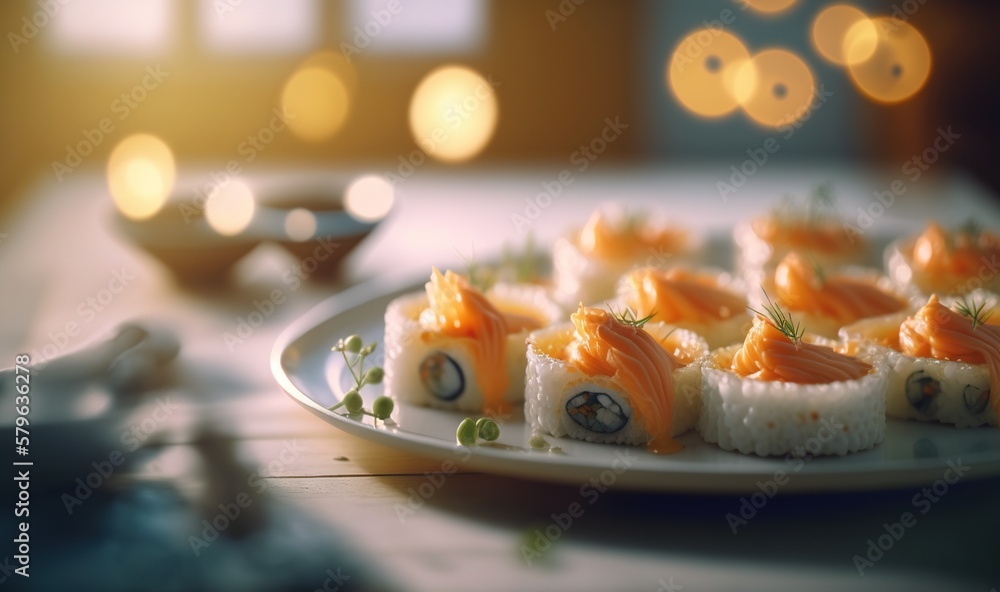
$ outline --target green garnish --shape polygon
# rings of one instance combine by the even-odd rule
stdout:
[[[456,439],[459,445],[471,447],[476,445],[476,442],[479,436],[479,428],[475,420],[466,417],[460,424],[456,431]]]
[[[539,450],[548,448],[548,443],[544,437],[540,434],[536,433],[531,436],[529,440],[529,446],[533,449]]]
[[[480,265],[476,260],[474,253],[472,257],[467,258],[459,252],[459,256],[465,266],[465,275],[470,285],[480,291],[484,293],[490,289],[496,283],[497,277],[496,270],[489,267]]]
[[[641,318],[637,318],[636,314],[631,308],[626,307],[623,312],[619,313],[613,309],[609,304],[608,306],[608,310],[617,321],[636,328],[641,328],[653,318],[657,313],[655,310],[645,317]]]
[[[369,412],[364,409],[363,399],[359,391],[367,384],[380,384],[384,378],[384,370],[377,366],[372,366],[365,370],[365,359],[375,351],[377,343],[373,342],[365,347],[359,335],[351,335],[345,339],[341,339],[331,350],[340,352],[351,375],[354,380],[354,386],[346,392],[342,400],[327,409],[334,411],[342,407],[346,408],[348,414],[363,414],[373,416],[376,421],[388,419],[394,409],[394,404],[391,398],[384,396],[377,397],[373,403],[373,411]]]
[[[470,418],[466,418],[461,422],[456,431],[456,439],[459,445],[471,447],[476,446],[479,439],[491,442],[497,440],[500,434],[500,428],[496,421],[488,417],[482,417],[477,420]]]
[[[804,330],[801,326],[801,323],[797,324],[792,320],[791,312],[787,313],[781,309],[779,305],[772,302],[768,294],[762,287],[762,291],[767,299],[767,303],[764,307],[767,315],[751,307],[747,308],[757,314],[768,318],[772,325],[797,345],[804,334]]]
[[[992,315],[994,311],[989,311],[984,314],[985,302],[982,302],[977,305],[974,300],[970,304],[963,295],[963,299],[955,304],[956,311],[962,315],[968,318],[972,321],[972,328],[974,332],[977,327],[985,323]]]
[[[500,434],[500,429],[497,423],[492,419],[487,417],[483,417],[476,421],[476,424],[480,438],[487,441],[493,441],[497,440]]]
[[[528,233],[521,251],[517,251],[505,243],[502,252],[499,275],[507,276],[507,273],[512,273],[514,282],[521,283],[528,283],[534,281],[540,276],[539,269],[539,256],[535,249],[533,234]]]
[[[983,227],[976,219],[970,218],[958,228],[958,232],[967,236],[971,242],[975,242],[983,231]]]
[[[829,215],[834,211],[835,196],[833,190],[833,186],[831,182],[827,181],[818,185],[814,190],[806,206],[807,219],[809,224],[813,225]]]
[[[389,418],[394,408],[394,403],[392,399],[384,395],[382,396],[378,396],[374,401],[372,407],[372,415],[377,419],[385,420],[385,419]]]
[[[822,266],[819,261],[815,259],[811,259],[809,262],[813,272],[817,280],[821,286],[826,283],[826,275],[824,270]]]
[[[812,227],[832,217],[836,217],[835,196],[832,182],[824,182],[814,188],[809,197],[804,200],[794,198],[789,195],[783,196],[780,204],[772,209],[772,217],[781,224],[797,225],[804,220],[807,227]]]

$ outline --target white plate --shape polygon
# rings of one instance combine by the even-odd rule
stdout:
[[[455,445],[455,429],[465,415],[398,403],[391,420],[375,426],[371,418],[355,419],[325,409],[340,399],[348,380],[342,358],[329,350],[338,339],[353,333],[362,335],[365,342],[382,341],[384,309],[393,297],[422,287],[422,277],[398,281],[383,279],[363,284],[328,299],[289,326],[278,339],[271,356],[272,371],[282,388],[298,403],[336,427],[360,437],[409,452],[440,459],[445,470],[452,470],[447,460],[464,469],[534,479],[584,485],[594,480],[620,488],[667,491],[749,493],[765,490],[800,491],[835,491],[928,486],[938,479],[955,477],[955,472],[946,472],[950,463],[972,467],[964,478],[980,478],[1000,473],[1000,430],[995,428],[959,429],[943,425],[889,420],[884,442],[875,449],[842,457],[824,457],[807,460],[757,457],[722,450],[701,440],[694,431],[679,438],[686,449],[670,457],[653,455],[638,447],[593,444],[566,439],[546,438],[564,453],[528,450],[528,432],[521,412],[503,423],[498,445],[483,445],[470,449]],[[382,390],[368,386],[363,390],[367,408]]]

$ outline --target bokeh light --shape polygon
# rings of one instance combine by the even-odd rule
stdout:
[[[859,64],[870,58],[875,51],[878,41],[876,28],[864,12],[853,6],[845,4],[836,4],[824,8],[813,21],[811,34],[812,42],[818,53],[827,60],[837,65]]]
[[[754,86],[751,78],[743,78],[744,87],[737,88],[737,73],[750,58],[749,52],[740,39],[727,32],[704,28],[691,33],[680,42],[674,51],[667,68],[668,86],[679,102],[690,111],[703,117],[720,117],[739,107],[738,94],[750,95],[754,90],[744,85]]]
[[[284,85],[281,97],[281,105],[284,112],[288,114],[288,126],[296,136],[306,141],[319,142],[330,138],[342,127],[347,118],[356,81],[354,70],[342,56],[326,51],[311,56],[304,61],[289,78]]]
[[[494,134],[498,117],[498,104],[495,92],[490,82],[473,70],[460,66],[444,66],[433,71],[420,82],[412,97],[409,110],[410,127],[418,146],[430,156],[441,161],[452,162],[464,161],[473,157],[483,150]]]
[[[376,175],[367,175],[357,179],[350,184],[345,192],[344,205],[347,212],[356,219],[367,222],[375,222],[385,217],[391,209],[394,202],[394,186],[383,178]]]
[[[783,11],[795,4],[798,0],[741,0],[742,4],[758,12],[769,14],[775,14]]]
[[[238,181],[231,181],[209,197],[205,203],[205,218],[213,230],[224,236],[234,236],[245,230],[252,220],[255,210],[255,199],[251,190],[245,183]]]
[[[759,52],[739,68],[736,81],[737,95],[745,112],[754,121],[766,127],[778,127],[792,123],[806,116],[815,93],[815,85],[813,76],[809,68],[801,58],[785,49],[770,49]],[[751,93],[746,93],[744,89],[752,89]]]
[[[149,134],[136,134],[127,137],[117,144],[110,156],[107,167],[107,173],[109,188],[116,207],[125,217],[135,220],[142,220],[150,218],[162,208],[173,188],[176,177],[176,168],[173,154],[167,144],[157,137]]]
[[[315,235],[317,228],[317,221],[315,215],[309,210],[302,208],[295,208],[286,215],[284,223],[284,229],[287,236],[292,240],[296,242],[302,242],[311,239]]]
[[[925,84],[930,74],[932,63],[932,57],[930,47],[921,33],[910,24],[888,17],[878,17],[871,20],[877,30],[878,42],[872,56],[863,62],[849,65],[849,72],[856,87],[862,92],[874,100],[886,103],[894,103],[906,100],[918,92]],[[860,23],[852,29],[863,25]]]

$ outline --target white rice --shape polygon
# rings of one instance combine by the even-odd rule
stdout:
[[[614,377],[588,376],[568,362],[545,353],[547,348],[561,350],[573,341],[574,329],[572,323],[562,323],[532,333],[529,338],[525,402],[525,414],[532,431],[593,442],[634,445],[647,443],[651,437],[633,417],[628,394]],[[690,347],[699,352],[699,360],[673,371],[674,401],[671,435],[676,436],[693,429],[699,415],[701,374],[700,358],[708,353],[704,340],[692,332],[678,328],[670,337],[672,343],[679,343],[685,350]],[[624,427],[609,433],[600,433],[587,429],[575,421],[567,410],[568,402],[586,392],[599,393],[611,399],[620,409],[617,421],[624,421]],[[661,323],[647,323],[644,328],[656,339],[663,340],[674,327]],[[609,421],[616,420],[608,414]]]
[[[882,441],[885,431],[885,392],[887,373],[884,363],[874,358],[866,360],[874,364],[875,372],[856,380],[804,385],[775,381],[762,381],[741,378],[728,369],[732,359],[741,346],[737,345],[718,350],[702,370],[702,414],[697,428],[707,442],[716,443],[723,449],[764,456],[842,455],[871,448]]]
[[[989,373],[986,364],[972,364],[928,358],[918,358],[879,346],[874,348],[884,356],[889,369],[888,384],[886,395],[886,414],[890,417],[923,421],[933,421],[954,425],[960,428],[997,425],[997,418],[990,401]],[[926,385],[930,392],[926,397],[921,393]]]
[[[469,338],[447,337],[429,329],[421,321],[421,315],[429,306],[426,292],[422,291],[401,296],[390,303],[385,313],[385,393],[399,401],[438,408],[475,412],[483,412],[483,394],[476,378],[473,350],[476,344]],[[548,324],[560,321],[564,317],[561,309],[547,297],[543,288],[535,286],[498,284],[487,295],[488,299],[500,309],[511,308],[535,311]],[[527,331],[509,334],[506,339],[505,361],[508,385],[503,398],[507,403],[516,404],[524,400],[525,359]],[[443,363],[448,379],[441,383],[449,388],[436,394],[421,378],[421,366],[433,360]]]

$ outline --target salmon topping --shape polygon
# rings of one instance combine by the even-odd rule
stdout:
[[[724,320],[743,313],[747,304],[743,297],[718,287],[713,277],[703,274],[697,274],[683,269],[675,268],[669,270],[647,269],[633,271],[627,276],[628,296],[626,305],[634,309],[641,318],[656,312],[652,320],[669,323],[686,322],[707,323],[713,321]]]
[[[825,346],[792,340],[778,329],[771,321],[758,314],[741,348],[734,356],[731,368],[738,376],[764,381],[781,381],[802,384],[818,384],[857,379],[871,372],[872,366],[855,358],[837,352]]]
[[[775,281],[778,299],[790,310],[836,319],[844,325],[861,319],[884,315],[903,310],[906,306],[905,301],[880,289],[871,283],[861,279],[838,276],[823,278],[818,277],[816,270],[804,257],[796,253],[790,253],[779,264],[775,273]]]
[[[967,231],[961,231],[950,237],[938,223],[930,223],[923,233],[917,237],[913,247],[912,258],[914,267],[928,273],[942,273],[961,278],[975,277],[985,268],[1000,256],[1000,236],[985,232],[972,233]]]
[[[900,348],[903,353],[916,357],[923,357],[977,364],[986,364],[989,372],[991,392],[997,393],[1000,386],[1000,325],[980,324],[974,327],[971,319],[940,304],[936,295],[932,295],[927,304],[900,325]],[[1000,418],[1000,397],[989,397],[996,414]]]
[[[681,365],[656,340],[643,329],[620,321],[607,311],[595,308],[586,308],[581,305],[578,311],[570,316],[575,328],[575,339],[568,347],[569,362],[586,375],[613,377],[620,382],[629,396],[629,402],[637,419],[652,438],[647,446],[651,452],[667,454],[680,451],[683,447],[671,437],[672,412],[674,395],[672,372]]]
[[[683,250],[686,240],[686,233],[680,229],[661,228],[639,221],[628,220],[621,222],[609,220],[607,214],[597,210],[591,216],[580,232],[577,240],[579,249],[587,255],[603,259],[623,259],[644,255],[679,252]]]
[[[506,337],[509,331],[507,319],[482,293],[470,286],[465,278],[450,271],[443,274],[435,268],[426,289],[430,305],[439,333],[451,337],[466,338],[470,340],[478,384],[483,395],[484,412],[502,413],[507,410],[503,397],[508,385],[508,380],[505,363],[506,351]]]
[[[865,244],[856,237],[848,237],[840,224],[825,221],[793,220],[780,220],[772,216],[752,220],[751,226],[755,234],[767,243],[774,245],[782,245],[790,248],[823,253],[836,254],[861,251]]]

